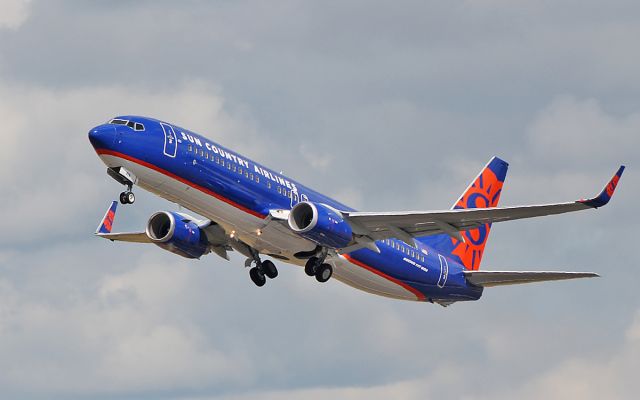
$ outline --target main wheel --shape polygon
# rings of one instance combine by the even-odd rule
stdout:
[[[315,275],[317,281],[323,283],[328,281],[331,277],[333,272],[332,267],[330,264],[323,264],[318,267],[318,268]]]
[[[124,205],[128,204],[128,199],[127,194],[126,192],[122,192],[120,195],[120,203]]]
[[[314,276],[316,272],[318,262],[318,258],[314,257],[310,257],[312,258],[309,258],[305,265],[305,273],[309,276]]]
[[[127,200],[128,204],[134,204],[135,202],[135,196],[133,192],[129,192],[125,195],[127,196]]]
[[[249,274],[251,279],[256,286],[261,287],[265,285],[266,281],[265,275],[264,274],[259,268],[255,267],[250,270]]]
[[[272,261],[268,260],[266,260],[262,262],[261,267],[263,272],[269,279],[273,279],[277,277],[278,275],[278,271],[275,265]]]

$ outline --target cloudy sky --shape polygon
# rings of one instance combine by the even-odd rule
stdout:
[[[636,1],[283,1],[48,1],[0,0],[0,184],[4,201],[0,215],[0,397],[18,399],[210,399],[439,398],[444,399],[635,398],[640,359],[640,264],[635,241],[640,181],[634,167],[640,159],[640,4]],[[629,166],[611,206],[601,210],[495,225],[482,267],[488,269],[556,269],[598,271],[600,279],[490,289],[479,302],[444,307],[385,299],[358,292],[335,281],[320,286],[297,268],[282,265],[280,277],[259,290],[251,283],[238,255],[228,262],[214,256],[190,262],[154,247],[107,243],[91,236],[98,221],[122,188],[108,177],[85,136],[89,129],[115,115],[126,113],[154,116],[190,128],[358,208],[368,210],[446,209],[491,156],[498,155],[511,163],[501,203],[508,205],[571,200],[595,194],[622,162]],[[153,211],[177,207],[139,191],[137,204],[120,211],[115,229],[140,229]]]

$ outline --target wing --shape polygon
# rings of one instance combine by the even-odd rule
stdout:
[[[599,277],[599,274],[584,272],[542,272],[514,271],[464,271],[465,277],[469,283],[479,286],[488,287],[538,282],[584,278]]]
[[[344,212],[345,219],[354,227],[354,233],[365,235],[374,240],[396,237],[412,245],[413,238],[423,236],[445,233],[459,240],[465,241],[459,231],[465,231],[473,229],[485,224],[499,222],[558,214],[602,207],[608,203],[613,194],[624,169],[622,165],[617,172],[599,195],[590,199],[571,202],[540,205],[475,209],[457,209],[441,211],[407,212]]]

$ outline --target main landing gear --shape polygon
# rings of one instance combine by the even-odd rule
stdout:
[[[272,261],[268,260],[262,261],[260,259],[259,254],[256,250],[251,248],[250,250],[255,266],[250,269],[249,274],[251,279],[256,286],[260,287],[264,286],[266,282],[266,278],[273,279],[278,276],[278,271],[275,265]]]
[[[327,249],[323,249],[318,255],[318,257],[312,257],[308,259],[305,265],[305,273],[309,276],[315,276],[317,281],[322,283],[326,282],[331,278],[333,271],[331,264],[324,263],[327,255]]]

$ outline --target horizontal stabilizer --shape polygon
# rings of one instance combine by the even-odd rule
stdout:
[[[538,282],[584,278],[599,277],[597,273],[583,272],[557,272],[537,271],[533,272],[525,271],[464,271],[464,275],[468,282],[474,285],[485,287],[491,287],[495,286],[519,284]]]

